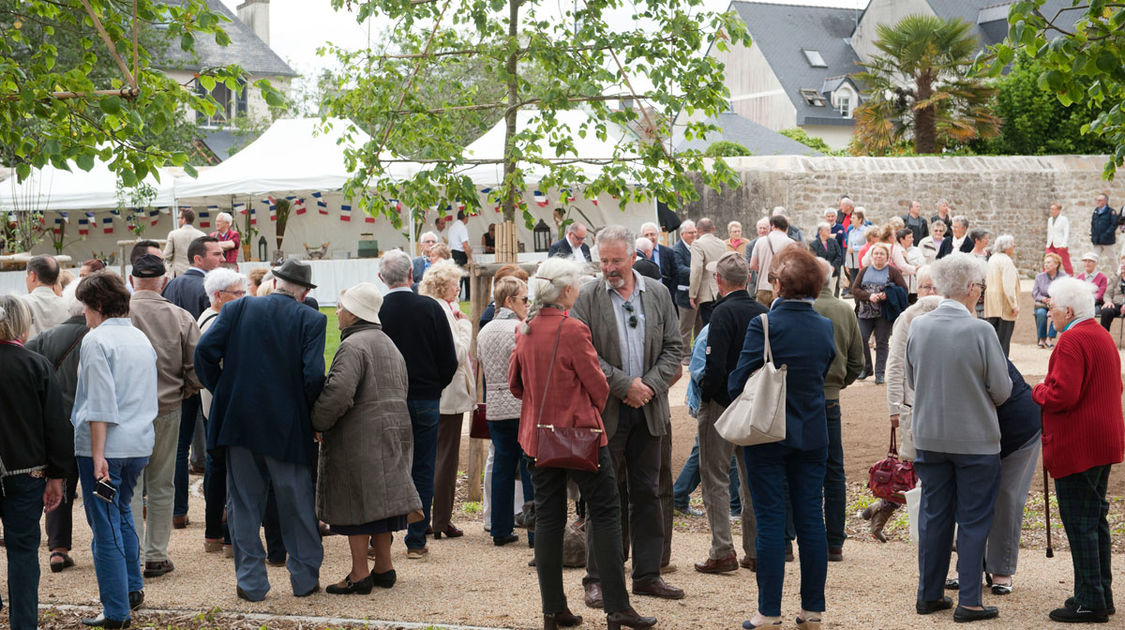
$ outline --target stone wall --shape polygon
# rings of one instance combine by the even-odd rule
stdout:
[[[727,163],[741,176],[742,187],[717,193],[704,187],[701,200],[686,207],[688,218],[712,217],[724,239],[726,223],[736,219],[744,225],[744,234],[753,235],[754,223],[776,205],[785,207],[792,221],[810,236],[826,207],[836,207],[839,195],[846,194],[867,211],[868,219],[880,224],[893,215],[905,215],[910,200],[920,200],[927,218],[935,214],[938,201],[946,200],[955,214],[963,214],[970,219],[970,227],[985,227],[995,235],[1012,234],[1016,240],[1016,264],[1029,275],[1040,267],[1046,240],[1046,223],[1050,203],[1059,201],[1071,224],[1069,250],[1076,267],[1082,254],[1090,249],[1089,224],[1096,194],[1106,192],[1114,208],[1125,202],[1125,176],[1109,183],[1102,178],[1105,156],[983,157],[917,157],[905,158],[764,156],[727,159]],[[1116,260],[1101,260],[1100,267],[1108,274],[1116,270]],[[1119,232],[1117,252],[1125,239]]]

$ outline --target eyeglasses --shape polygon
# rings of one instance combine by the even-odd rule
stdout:
[[[923,284],[918,286],[918,289],[933,290],[935,290],[935,286],[932,284]]]
[[[638,319],[634,311],[634,307],[630,301],[623,302],[623,307],[629,315],[628,322],[629,327],[635,329],[638,324]]]
[[[238,297],[242,297],[246,295],[247,292],[245,290],[233,291],[224,290],[220,290],[219,293],[224,293]]]

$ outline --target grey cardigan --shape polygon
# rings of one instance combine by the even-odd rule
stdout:
[[[1008,399],[1012,386],[1006,359],[995,331],[986,321],[976,318],[959,302],[945,298],[935,310],[914,319],[910,326],[906,349],[906,383],[914,392],[913,435],[917,449],[944,453],[972,455],[993,455],[1000,453],[1000,432],[996,407]],[[950,343],[949,331],[956,331],[955,341]]]
[[[395,345],[377,324],[361,323],[346,328],[323,389],[311,412],[312,428],[324,434],[320,449],[316,499],[318,518],[332,525],[359,525],[420,510],[421,502],[412,480],[413,435],[406,400],[408,382],[405,362]]]
[[[486,418],[490,421],[496,420],[519,419],[522,408],[522,401],[511,394],[508,379],[510,358],[515,349],[515,332],[521,321],[517,315],[509,309],[500,307],[494,319],[478,332],[477,347],[478,358],[481,363],[486,387]]]

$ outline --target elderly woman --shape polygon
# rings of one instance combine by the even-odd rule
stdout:
[[[75,296],[83,304],[87,325],[91,330],[82,340],[76,393],[71,420],[74,427],[74,444],[87,519],[92,531],[93,556],[103,615],[82,622],[86,625],[121,628],[130,626],[132,610],[144,599],[137,534],[134,528],[131,504],[136,482],[147,464],[155,439],[153,422],[158,412],[156,354],[146,335],[132,325],[128,317],[130,296],[120,276],[102,270],[81,281]]]
[[[100,260],[96,259],[92,259],[84,262],[81,266],[79,272],[79,277],[84,278],[98,271],[105,269],[105,264]]]
[[[1125,450],[1125,432],[1121,406],[1122,390],[1120,357],[1112,337],[1094,321],[1094,299],[1087,286],[1080,280],[1066,278],[1055,281],[1049,288],[1052,298],[1051,317],[1060,335],[1058,344],[1051,356],[1045,380],[1033,388],[1033,398],[1042,408],[1044,466],[1055,481],[1059,510],[1071,549],[1075,578],[1073,596],[1049,614],[1052,620],[1067,622],[1106,622],[1114,610],[1111,589],[1111,541],[1108,523],[1106,494],[1111,465],[1122,461]]]
[[[942,245],[946,237],[947,225],[945,221],[939,219],[933,221],[930,226],[929,235],[921,239],[917,246],[923,256],[926,265],[933,264]]]
[[[1054,253],[1049,253],[1044,256],[1043,271],[1036,275],[1032,291],[1032,297],[1034,301],[1034,311],[1037,327],[1037,342],[1039,348],[1052,348],[1057,333],[1053,325],[1048,319],[1048,312],[1052,303],[1048,287],[1057,279],[1068,277],[1065,271],[1060,270],[1063,263],[1061,257]]]
[[[322,391],[311,411],[312,428],[321,433],[316,496],[318,518],[330,524],[333,533],[347,536],[352,563],[350,572],[341,582],[325,587],[328,594],[369,594],[375,586],[391,588],[397,579],[391,560],[392,533],[407,528],[409,514],[421,512],[421,502],[410,475],[413,439],[407,404],[407,374],[405,360],[389,337],[382,331],[379,316],[382,298],[375,284],[363,282],[343,293],[337,311],[341,340]],[[369,540],[374,550],[374,569],[368,569]]]
[[[1006,361],[993,328],[971,313],[980,295],[985,265],[970,255],[952,254],[934,263],[931,276],[943,299],[935,310],[912,321],[906,345],[905,383],[914,390],[912,429],[916,451],[914,465],[922,486],[919,522],[919,583],[916,606],[919,615],[952,608],[952,600],[942,594],[950,559],[956,520],[960,598],[953,619],[958,622],[994,618],[999,614],[995,607],[982,607],[980,574],[1000,479],[1001,434],[996,407],[1008,399],[1012,389]]]
[[[896,264],[893,254],[891,263],[896,265],[902,271],[908,286],[908,293],[911,305],[917,300],[917,286],[919,282],[917,275],[917,269],[927,264],[924,256],[919,248],[914,245],[914,232],[908,228],[902,228],[896,234],[897,251],[901,253],[902,259],[901,264]]]
[[[509,360],[515,348],[515,332],[528,311],[528,287],[524,281],[514,276],[506,276],[494,282],[493,295],[498,308],[494,319],[480,330],[477,341],[477,352],[485,376],[487,408],[486,413],[494,453],[491,480],[491,533],[495,545],[500,546],[519,540],[513,533],[514,497],[514,485],[523,454],[517,438],[521,404],[512,394],[508,385]],[[524,499],[529,500],[533,495],[530,476],[521,475]]]
[[[1100,311],[1100,323],[1108,332],[1114,318],[1125,317],[1125,254],[1120,258],[1118,271],[1109,281],[1107,290],[1104,296],[1103,306]]]
[[[4,384],[0,391],[0,458],[5,467],[0,474],[0,514],[5,536],[10,625],[13,630],[35,630],[38,626],[39,562],[37,556],[40,540],[39,518],[43,512],[54,510],[63,498],[63,480],[74,475],[74,467],[72,431],[66,419],[62,394],[53,364],[42,356],[24,347],[30,329],[32,316],[30,309],[16,296],[0,296],[0,371],[4,376]]]
[[[763,318],[768,317],[769,342],[774,364],[787,366],[786,440],[744,448],[751,498],[757,521],[757,568],[758,604],[756,613],[743,627],[781,626],[781,603],[786,550],[785,531],[789,509],[800,549],[801,607],[798,626],[805,629],[820,628],[825,610],[824,592],[828,552],[822,502],[827,457],[828,437],[824,391],[825,376],[836,354],[832,322],[814,311],[812,304],[825,282],[819,262],[809,251],[789,247],[775,257],[768,277],[778,298],[769,313],[750,320],[736,368],[727,379],[731,399],[739,397],[750,375],[764,364]]]
[[[831,234],[832,224],[826,221],[818,223],[816,236],[810,243],[810,248],[816,256],[825,260],[831,265],[833,278],[837,277],[844,262],[844,255],[839,243]]]
[[[567,483],[576,482],[587,505],[587,528],[592,528],[593,552],[598,564],[608,628],[648,628],[656,624],[656,618],[639,616],[630,604],[624,573],[621,527],[621,506],[601,414],[610,393],[588,327],[567,314],[578,296],[584,265],[556,256],[543,262],[530,282],[535,296],[526,321],[520,328],[510,360],[508,382],[512,395],[522,400],[518,434],[523,451],[534,461],[539,452],[537,426],[543,424],[594,429],[600,432],[599,465],[595,472],[530,465],[536,505],[535,559],[544,615],[544,630],[581,625],[583,619],[569,611],[562,582],[563,531],[567,521]],[[543,418],[544,409],[549,410],[549,418]]]
[[[263,280],[270,271],[265,267],[257,267],[250,270],[247,275],[248,281],[248,285],[247,290],[249,295],[253,296],[257,296],[259,287],[263,284]]]
[[[870,254],[871,264],[861,269],[853,282],[851,291],[856,303],[855,308],[864,344],[865,362],[865,371],[857,378],[862,379],[874,373],[876,377],[876,384],[883,384],[887,351],[887,344],[894,318],[888,318],[885,312],[888,286],[898,286],[905,294],[906,284],[901,273],[889,264],[889,248],[884,243],[876,243],[872,245]],[[868,342],[873,332],[876,340],[876,358],[873,366]]]
[[[988,261],[987,266],[984,313],[985,318],[996,330],[1002,348],[1006,357],[1009,352],[1011,338],[1019,311],[1019,273],[1012,259],[1015,247],[1012,235],[1004,234],[997,238],[992,248],[992,254]]]
[[[742,233],[743,229],[741,223],[737,221],[731,221],[728,225],[728,238],[725,242],[727,247],[727,251],[733,251],[738,252],[740,256],[746,257],[746,251],[749,241],[742,238]]]
[[[217,552],[225,548],[229,549],[231,544],[229,532],[224,519],[226,499],[226,461],[224,448],[207,452],[203,485],[205,506],[204,552]],[[247,278],[232,269],[220,267],[207,272],[204,281],[204,288],[210,300],[210,306],[202,312],[197,322],[202,335],[215,323],[224,305],[247,295]],[[206,389],[200,391],[201,399],[201,408],[204,418],[209,418],[213,393]],[[267,553],[268,559],[275,557]],[[271,537],[267,535],[267,544]]]
[[[434,494],[431,524],[435,539],[460,537],[464,532],[451,523],[459,459],[461,430],[465,413],[474,410],[476,403],[476,385],[469,351],[472,337],[472,324],[460,309],[457,301],[460,289],[459,284],[464,271],[450,260],[438,260],[426,271],[419,286],[419,294],[430,297],[438,302],[445,312],[453,336],[458,366],[451,382],[442,392],[439,409],[440,413],[434,480]],[[431,255],[440,248],[439,244],[431,248]]]
[[[854,281],[859,269],[859,252],[866,244],[866,233],[868,225],[865,219],[865,210],[861,208],[854,208],[849,226],[845,235],[845,266],[847,270],[849,282]]]
[[[430,263],[432,265],[444,260],[451,260],[452,254],[448,245],[439,242],[431,246],[427,255]]]
[[[1099,309],[1103,306],[1104,298],[1108,285],[1108,280],[1104,273],[1098,271],[1097,267],[1098,259],[1098,254],[1089,252],[1082,257],[1083,272],[1076,274],[1075,278],[1085,283],[1088,289],[1094,297],[1095,303],[1095,307]]]

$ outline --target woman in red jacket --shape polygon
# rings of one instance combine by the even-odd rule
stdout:
[[[1033,399],[1042,407],[1044,464],[1055,483],[1060,515],[1071,547],[1075,576],[1073,596],[1049,615],[1052,620],[1063,622],[1106,622],[1114,610],[1111,591],[1110,546],[1106,494],[1111,464],[1122,462],[1125,451],[1125,427],[1121,407],[1122,387],[1120,358],[1112,336],[1094,320],[1094,297],[1085,282],[1071,278],[1062,278],[1052,283],[1049,289],[1052,300],[1050,315],[1060,336],[1050,359],[1047,377],[1033,389]]]
[[[583,619],[568,610],[562,582],[563,533],[567,517],[567,481],[576,481],[588,508],[588,526],[593,528],[593,554],[601,571],[604,604],[609,629],[652,627],[657,619],[639,616],[630,605],[625,583],[621,534],[620,503],[601,416],[610,391],[586,325],[566,314],[578,296],[583,265],[555,256],[543,262],[529,284],[534,297],[526,322],[520,327],[509,367],[509,384],[512,394],[523,401],[517,438],[528,458],[534,461],[538,453],[537,424],[550,424],[562,427],[588,427],[600,430],[599,467],[595,473],[529,464],[535,495],[536,519],[535,556],[544,613],[544,630],[580,625]]]

